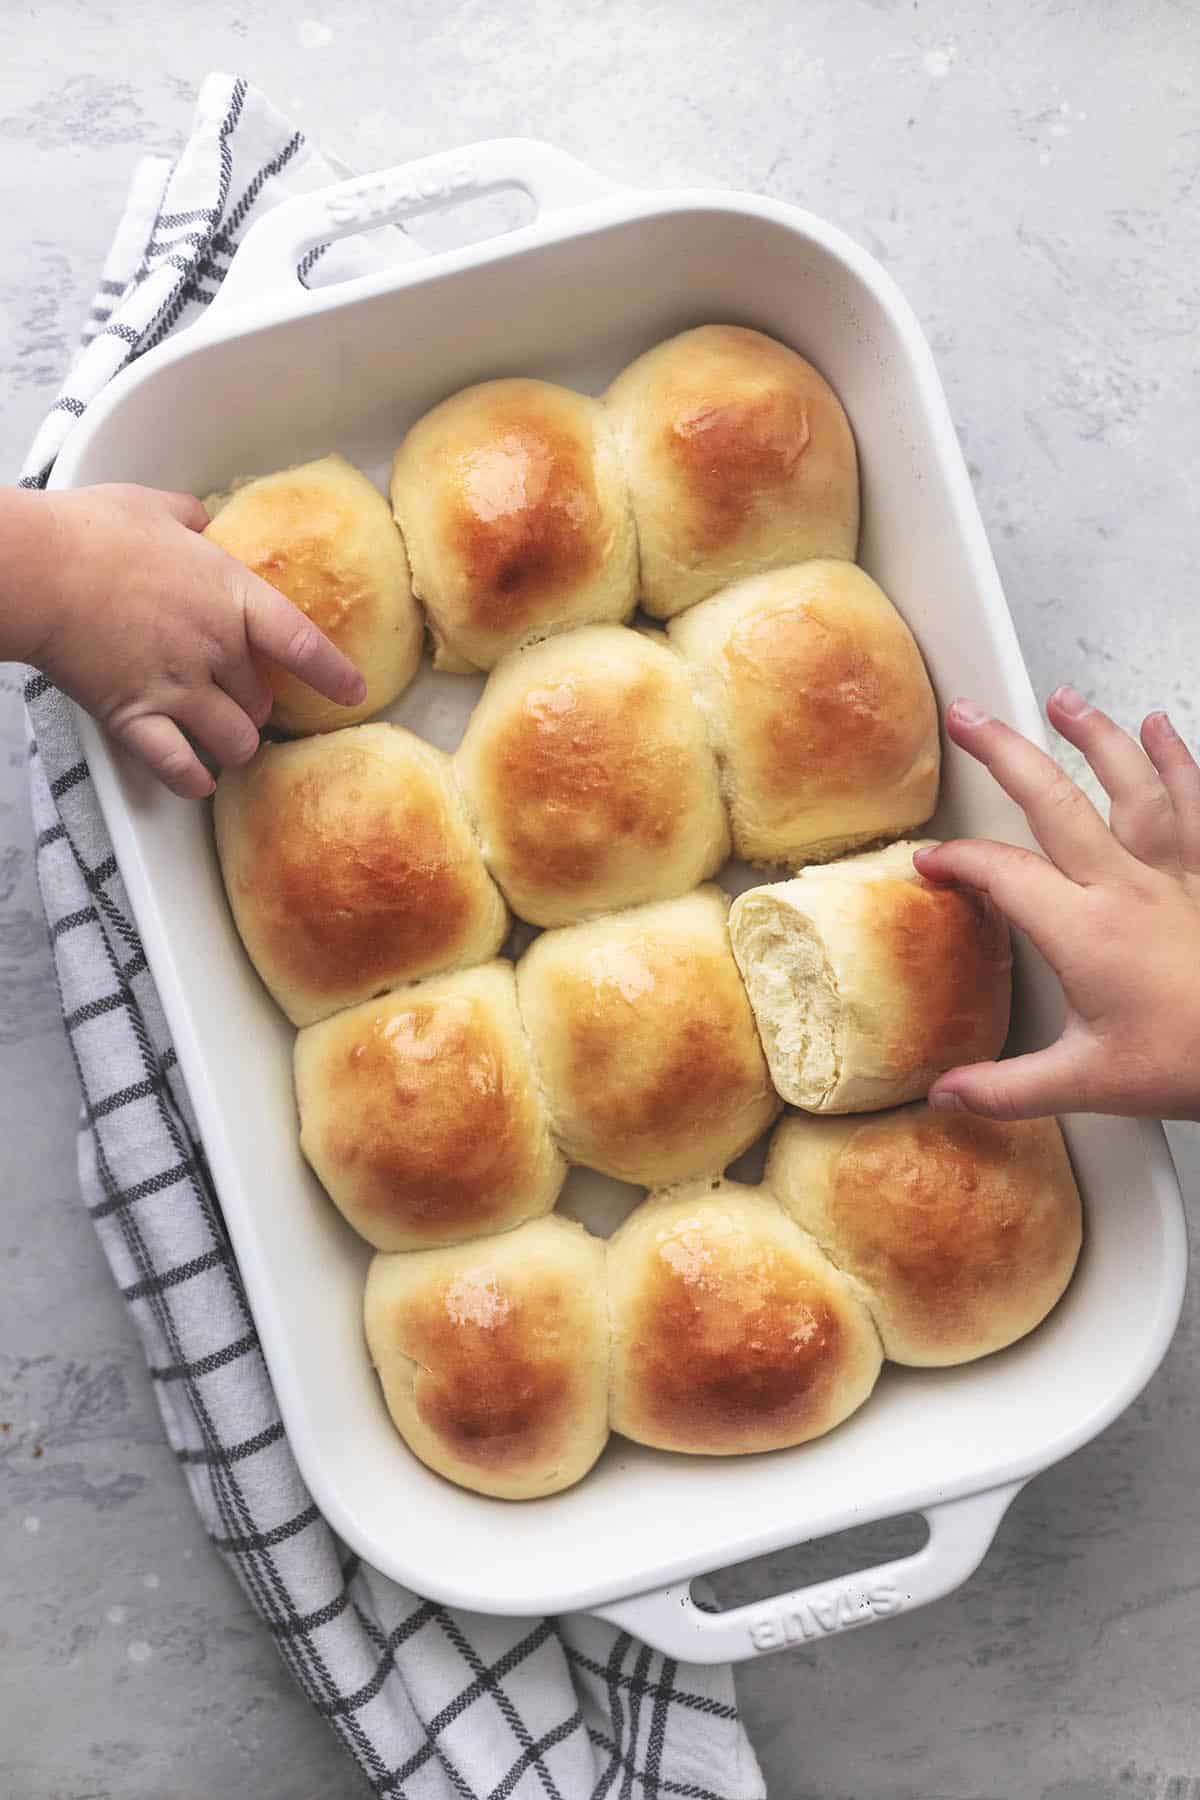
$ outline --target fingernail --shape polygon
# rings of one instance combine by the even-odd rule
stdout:
[[[1148,716],[1147,723],[1152,724],[1165,735],[1175,738],[1179,737],[1178,733],[1166,711],[1158,711]]]
[[[361,704],[365,700],[367,693],[367,684],[365,678],[360,674],[356,674],[352,681],[347,685],[347,703],[351,705]]]
[[[950,710],[954,715],[957,722],[972,727],[980,726],[988,722],[989,715],[971,700],[959,698],[952,703]]]
[[[1091,708],[1090,703],[1070,685],[1062,685],[1056,689],[1051,698],[1058,709],[1069,718],[1077,719],[1085,715]]]
[[[965,1106],[958,1094],[953,1091],[931,1091],[928,1096],[928,1103],[932,1109],[948,1111],[966,1111]]]

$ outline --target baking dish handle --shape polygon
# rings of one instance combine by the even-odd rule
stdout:
[[[538,217],[619,191],[616,185],[553,146],[534,139],[510,138],[485,141],[351,179],[283,201],[252,226],[233,258],[207,316],[225,316],[230,307],[270,301],[275,309],[287,297],[298,301],[307,294],[297,269],[306,255],[321,245],[363,230],[391,224],[505,188],[519,188],[531,199]],[[409,259],[426,264],[439,258],[408,239]]]
[[[1008,1507],[1024,1483],[1020,1482],[922,1509],[930,1530],[927,1544],[916,1554],[854,1574],[718,1613],[697,1607],[686,1582],[595,1609],[596,1615],[634,1634],[656,1649],[675,1658],[704,1664],[747,1660],[767,1653],[799,1646],[890,1617],[941,1598],[966,1580],[980,1564]]]

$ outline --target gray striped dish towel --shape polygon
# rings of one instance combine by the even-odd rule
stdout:
[[[39,874],[67,1027],[84,1101],[78,1149],[82,1195],[142,1339],[168,1436],[207,1529],[266,1624],[297,1681],[360,1767],[372,1792],[402,1800],[657,1800],[760,1800],[766,1789],[735,1708],[731,1671],[680,1665],[593,1618],[506,1619],[457,1613],[403,1589],[348,1553],[313,1505],[290,1451],[159,1002],[65,699],[36,673],[26,687]],[[105,383],[127,363],[203,314],[249,224],[286,195],[325,185],[342,173],[244,80],[213,74],[201,88],[193,130],[176,162],[148,158],[138,167],[76,362],[31,450],[23,484],[44,486],[63,442]],[[308,273],[314,281],[414,250],[398,231],[337,244]]]

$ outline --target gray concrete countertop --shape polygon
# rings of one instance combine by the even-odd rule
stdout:
[[[242,71],[350,163],[364,168],[493,134],[540,135],[627,181],[735,186],[798,201],[847,228],[893,270],[931,336],[1036,687],[1071,678],[1130,725],[1156,704],[1197,730],[1200,654],[1195,602],[1200,296],[1200,15],[1184,0],[1099,7],[1044,0],[729,0],[406,0],[273,0],[273,5],[9,0],[0,83],[0,459],[10,480],[73,343],[137,153],[179,144],[198,80],[213,66]],[[19,704],[11,679],[0,691],[0,1270],[0,1698],[0,1793],[15,1800],[338,1800],[365,1791],[278,1664],[271,1644],[205,1541],[163,1438],[134,1336],[75,1193],[72,1140],[76,1100],[33,883]],[[1195,1668],[1200,1637],[1200,1314],[1191,1306],[1164,1368],[1134,1407],[1099,1440],[1023,1493],[977,1577],[946,1601],[895,1623],[752,1666],[739,1677],[746,1715],[777,1800],[1177,1800],[1200,1794]],[[1196,1189],[1200,1152],[1191,1128],[1171,1133],[1186,1187]],[[812,1559],[790,1554],[754,1576],[792,1586]]]

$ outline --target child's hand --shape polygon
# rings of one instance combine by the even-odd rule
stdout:
[[[362,700],[366,685],[353,666],[289,600],[201,535],[209,519],[201,503],[190,497],[125,484],[43,494],[7,492],[0,515],[0,605],[17,655],[39,667],[181,797],[203,797],[214,788],[211,777],[183,735],[182,727],[222,765],[243,764],[254,752],[273,700],[262,664],[276,662],[331,699],[351,706]]]
[[[1112,801],[1110,824],[1050,758],[1017,733],[962,700],[949,707],[946,726],[953,741],[980,760],[1023,810],[1044,853],[974,839],[949,842],[914,858],[922,875],[932,880],[954,880],[985,891],[1042,952],[1062,981],[1068,1005],[1061,1037],[1046,1049],[1010,1060],[957,1068],[938,1079],[929,1102],[1006,1119],[1084,1110],[1182,1119],[1200,1117],[1200,769],[1162,711],[1142,723],[1142,749],[1110,719],[1069,688],[1059,688],[1048,705],[1049,720],[1085,757]]]

